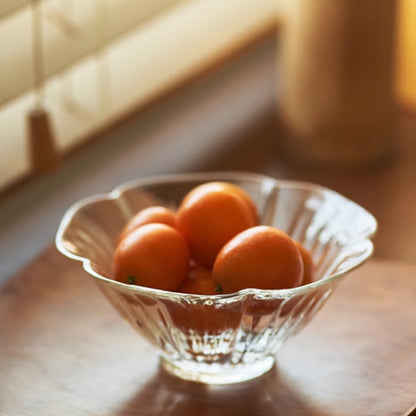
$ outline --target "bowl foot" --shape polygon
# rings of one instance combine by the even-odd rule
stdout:
[[[176,360],[170,361],[162,357],[161,362],[162,367],[169,373],[182,379],[208,384],[227,384],[243,382],[260,376],[271,370],[275,363],[275,357],[266,357],[265,359],[256,361],[252,363],[227,364],[211,363],[201,363],[193,361],[183,360]]]

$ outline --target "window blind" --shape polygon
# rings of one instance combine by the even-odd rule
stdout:
[[[32,168],[29,156],[27,126],[28,112],[40,101],[50,114],[55,143],[59,153],[64,154],[127,114],[145,105],[175,86],[196,74],[265,31],[275,27],[277,17],[284,20],[285,7],[291,7],[291,2],[286,0],[139,0],[0,0],[0,191],[28,175]],[[416,109],[415,63],[416,49],[414,44],[415,32],[414,20],[416,13],[414,0],[400,0],[398,18],[398,41],[396,90],[399,103]],[[33,32],[33,11],[38,10],[41,27],[42,89],[35,91]]]
[[[0,5],[0,49],[2,53],[0,60],[0,188],[4,188],[30,173],[31,165],[29,158],[27,131],[27,114],[38,104],[48,110],[58,152],[65,153],[127,113],[144,105],[170,88],[202,70],[234,49],[274,26],[276,17],[276,0],[270,0],[175,0],[155,0],[149,1],[121,0],[1,0]],[[34,30],[37,15],[41,30]]]

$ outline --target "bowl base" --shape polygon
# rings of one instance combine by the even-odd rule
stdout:
[[[275,363],[275,358],[270,356],[262,360],[256,361],[252,363],[229,364],[207,363],[200,363],[193,361],[177,360],[169,361],[162,357],[161,362],[162,367],[169,373],[182,379],[207,384],[229,384],[247,381],[260,376],[271,370]]]

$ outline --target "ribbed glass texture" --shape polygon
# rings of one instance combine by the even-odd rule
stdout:
[[[64,216],[57,232],[56,245],[63,254],[82,263],[85,270],[89,273],[112,304],[133,327],[159,350],[164,368],[182,378],[209,383],[229,383],[242,381],[261,375],[273,366],[278,350],[287,339],[299,331],[318,311],[343,277],[370,257],[373,251],[371,239],[377,228],[376,219],[363,208],[333,191],[314,184],[291,181],[281,181],[255,174],[238,172],[219,172],[162,176],[140,179],[120,186],[108,194],[97,195],[83,200],[71,207]],[[190,189],[207,181],[226,181],[244,188],[257,204],[262,223],[278,227],[303,244],[311,252],[316,268],[316,279],[313,283],[292,289],[274,290],[245,289],[233,294],[209,296],[184,294],[119,283],[111,279],[111,264],[113,252],[119,233],[128,220],[140,209],[156,204],[175,208]]]

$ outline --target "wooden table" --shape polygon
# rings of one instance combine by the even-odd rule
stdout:
[[[249,382],[225,386],[208,386],[175,379],[159,368],[156,351],[120,318],[78,264],[65,258],[51,247],[0,288],[0,412],[1,416],[92,415],[279,415],[378,415],[408,415],[416,405],[416,267],[387,261],[371,261],[344,280],[334,295],[305,330],[288,342],[279,355],[278,366],[267,374]]]

